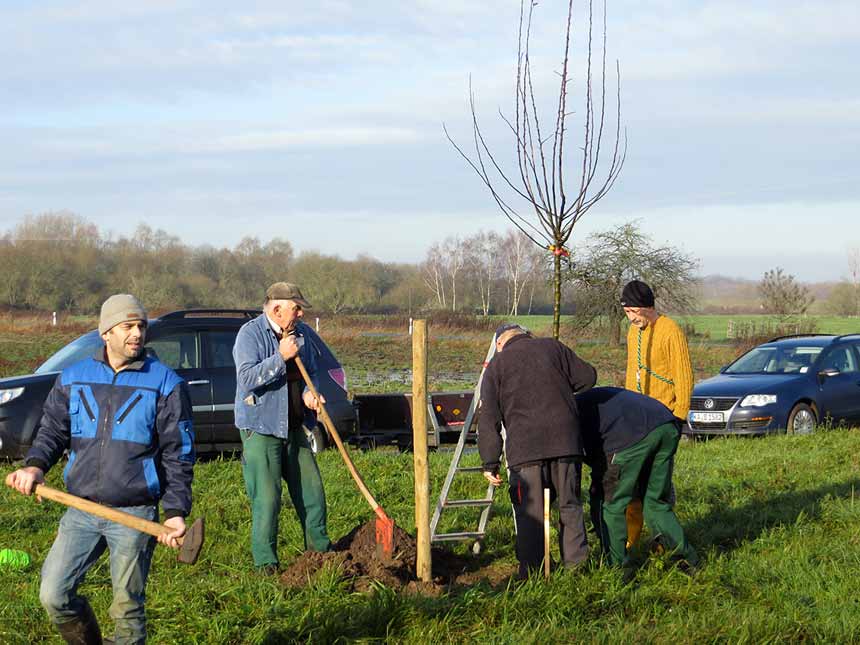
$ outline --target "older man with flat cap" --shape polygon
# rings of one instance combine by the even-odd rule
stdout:
[[[303,311],[311,306],[294,283],[276,282],[267,289],[262,314],[244,325],[238,332],[233,351],[237,372],[237,387],[235,401],[235,423],[240,432],[243,448],[243,474],[252,512],[251,550],[255,566],[263,574],[276,574],[279,566],[277,542],[282,489],[282,480],[286,481],[289,494],[303,531],[305,549],[322,552],[332,548],[327,532],[326,503],[321,476],[304,428],[313,428],[319,403],[304,383],[294,359],[298,355],[318,388],[316,356],[304,332]]]
[[[485,478],[494,486],[502,484],[499,469],[503,446],[508,466],[510,495],[516,520],[516,547],[521,579],[538,569],[543,559],[543,488],[549,488],[552,497],[558,501],[560,554],[565,567],[574,568],[586,560],[588,553],[581,499],[581,470],[584,448],[580,432],[578,413],[574,395],[592,387],[596,381],[596,370],[561,342],[551,338],[535,338],[526,329],[514,324],[503,324],[496,331],[496,354],[489,363],[482,380],[478,443]],[[503,425],[506,433],[503,443],[501,431]]]

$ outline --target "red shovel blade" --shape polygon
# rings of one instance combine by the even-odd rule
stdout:
[[[381,507],[377,507],[376,512],[377,516],[375,524],[375,533],[377,546],[377,550],[381,549],[383,554],[387,557],[392,557],[394,546],[394,522],[384,511]]]

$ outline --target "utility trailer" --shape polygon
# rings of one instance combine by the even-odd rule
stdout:
[[[349,443],[356,445],[363,449],[370,449],[380,445],[397,445],[401,450],[411,449],[413,439],[412,420],[413,398],[411,393],[389,393],[385,394],[355,394],[353,401],[356,416],[355,431],[349,438]],[[455,443],[458,439],[473,397],[473,391],[431,393],[428,398],[428,446],[434,448],[444,443]],[[473,432],[470,440],[476,440]]]

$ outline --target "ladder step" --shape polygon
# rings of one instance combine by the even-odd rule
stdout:
[[[493,503],[493,499],[466,499],[462,500],[446,500],[443,505],[445,508],[460,507],[485,507],[489,506]]]
[[[483,466],[473,466],[471,467],[458,467],[455,472],[483,472]]]
[[[433,541],[453,541],[460,540],[479,539],[484,537],[485,533],[481,532],[451,532],[453,533],[438,534],[433,537]]]

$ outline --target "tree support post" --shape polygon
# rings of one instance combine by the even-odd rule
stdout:
[[[417,539],[417,552],[416,575],[422,582],[430,582],[432,578],[429,515],[429,495],[430,491],[428,461],[427,428],[427,321],[422,319],[413,321],[413,377],[412,400],[413,442],[415,501],[415,516]]]

